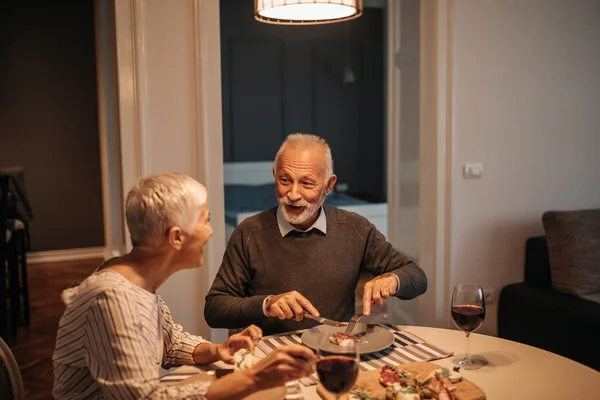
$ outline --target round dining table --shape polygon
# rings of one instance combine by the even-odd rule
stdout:
[[[483,367],[476,370],[460,370],[463,376],[483,390],[487,399],[600,399],[600,372],[569,359],[547,351],[520,343],[482,334],[472,333],[470,337],[470,352],[472,357],[482,361]],[[459,330],[417,326],[398,326],[403,330],[449,352],[454,352],[454,356],[431,361],[443,367],[453,367],[452,360],[458,356],[463,356],[466,348],[465,334]],[[315,385],[309,386],[299,385],[300,394],[285,397],[308,400],[321,399]],[[197,366],[199,373],[203,367]]]
[[[556,354],[534,347],[496,337],[474,333],[470,335],[470,352],[473,357],[482,361],[484,366],[477,370],[461,370],[461,374],[484,391],[487,399],[600,399],[600,373],[586,366]],[[453,358],[463,355],[466,348],[465,334],[458,330],[413,326],[404,326],[403,328],[427,341],[447,350],[454,352],[454,356],[445,359],[432,361],[442,366],[451,367]]]

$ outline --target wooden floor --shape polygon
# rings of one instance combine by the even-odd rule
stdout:
[[[19,365],[23,379],[27,400],[52,399],[51,393],[53,381],[52,355],[54,348],[58,322],[64,310],[60,295],[70,284],[80,281],[92,273],[103,260],[98,259],[36,264],[28,265],[31,311],[31,325],[27,327],[20,326],[17,335],[11,348]]]

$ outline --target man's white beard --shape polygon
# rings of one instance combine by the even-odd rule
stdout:
[[[316,214],[324,202],[327,193],[324,193],[321,199],[318,203],[311,204],[303,200],[295,202],[288,201],[286,197],[282,197],[279,201],[284,218],[292,225],[299,225],[304,223]],[[288,213],[287,209],[284,205],[304,207],[304,211],[298,215],[294,214]]]

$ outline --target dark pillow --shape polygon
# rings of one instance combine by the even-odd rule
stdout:
[[[592,301],[600,303],[600,209],[593,210],[563,211],[551,211],[544,213],[542,219],[548,244],[552,285],[558,291],[572,294]]]

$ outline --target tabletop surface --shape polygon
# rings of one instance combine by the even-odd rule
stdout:
[[[533,347],[487,335],[471,334],[470,341],[471,354],[476,358],[484,361],[484,365],[480,370],[462,371],[463,376],[480,387],[486,394],[486,399],[570,399],[599,398],[600,372],[558,355]],[[454,357],[463,354],[466,346],[465,334],[459,330],[413,326],[399,326],[404,330],[450,352],[455,352],[454,356],[432,361],[441,366],[451,367]],[[320,399],[315,386],[301,386],[301,396],[293,395],[288,398],[303,398],[307,400]],[[178,368],[175,372],[181,374],[198,372],[202,369],[187,366]]]
[[[488,399],[507,399],[511,398],[536,399],[576,399],[593,398],[598,395],[600,384],[600,373],[579,363],[547,351],[515,342],[487,335],[471,334],[470,341],[471,354],[476,358],[484,360],[487,364],[479,370],[462,371],[463,376],[483,389]],[[428,341],[459,355],[463,355],[466,345],[464,332],[455,330],[412,326],[403,328]],[[436,361],[440,365],[450,367],[454,357]]]

